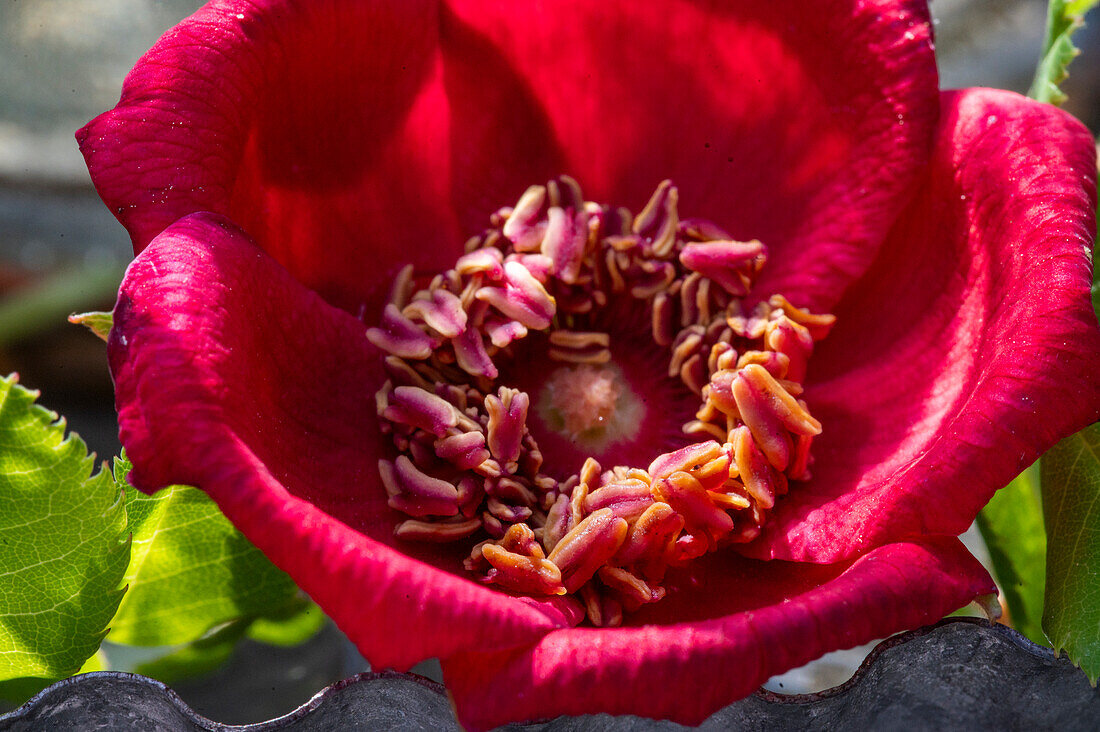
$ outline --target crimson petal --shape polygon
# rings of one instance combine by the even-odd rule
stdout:
[[[186,213],[207,210],[229,215],[303,282],[352,312],[365,303],[377,308],[379,273],[391,273],[405,259],[430,270],[454,258],[463,234],[480,229],[487,212],[516,200],[526,185],[566,172],[577,177],[591,198],[639,208],[658,181],[671,176],[680,186],[691,216],[709,216],[741,238],[762,238],[775,255],[759,290],[782,290],[802,305],[829,306],[867,265],[925,162],[936,112],[936,77],[927,7],[921,0],[822,0],[792,9],[780,3],[726,3],[674,0],[510,4],[476,0],[385,2],[313,2],[218,0],[167,33],[130,73],[118,106],[77,133],[96,186],[140,250],[165,227]]]
[[[428,0],[393,2],[317,2],[221,0],[208,4],[164,35],[127,76],[119,105],[88,123],[76,136],[100,195],[129,232],[138,253],[164,228],[188,213],[208,211],[229,215],[300,280],[353,313],[364,304],[376,307],[386,291],[378,285],[407,261],[431,270],[452,261],[461,242],[448,191],[447,103],[441,84],[438,1]]]
[[[925,163],[936,110],[937,81],[926,2],[829,0],[791,5],[768,2],[575,0],[517,5],[485,0],[454,0],[454,15],[496,51],[541,107],[568,172],[579,180],[588,198],[641,209],[658,181],[670,177],[680,189],[683,215],[710,218],[741,239],[762,239],[773,255],[755,291],[784,291],[801,305],[831,307],[849,281],[865,269]],[[455,63],[455,104],[489,110],[509,128],[522,124],[515,111],[495,99],[502,84],[484,78],[485,63],[474,74],[457,70],[479,63],[467,45],[447,45],[448,61]],[[492,171],[499,162],[488,143],[471,148],[475,171]],[[526,146],[537,150],[544,142],[533,136]]]
[[[804,664],[826,652],[865,643],[900,630],[932,622],[980,595],[997,591],[985,570],[954,538],[915,544],[895,544],[882,547],[851,563],[833,566],[747,560],[711,555],[707,562],[724,564],[708,582],[648,607],[682,621],[614,629],[577,628],[553,631],[532,646],[511,651],[459,654],[443,662],[444,677],[465,729],[480,730],[513,721],[595,713],[632,714],[696,725],[722,706],[747,695],[773,675]],[[637,617],[637,622],[661,619]]]
[[[764,537],[746,550],[756,556],[831,562],[886,542],[925,535],[961,533],[991,496],[1056,441],[1100,417],[1100,332],[1090,303],[1091,253],[1095,232],[1096,160],[1093,139],[1079,122],[1058,109],[1008,92],[978,89],[944,94],[935,155],[920,193],[895,226],[873,267],[837,309],[838,325],[814,354],[806,398],[825,431],[814,443],[814,480],[781,500]]]
[[[459,576],[458,555],[422,545],[401,546],[392,533],[401,516],[388,508],[378,475],[379,443],[372,389],[381,381],[379,353],[368,344],[363,323],[321,301],[221,216],[195,213],[168,227],[131,265],[122,285],[108,347],[123,441],[135,466],[129,480],[144,491],[175,483],[191,483],[207,492],[241,531],[305,590],[356,642],[373,665],[405,668],[425,658],[464,649],[507,648],[577,619],[555,605],[511,598]]]

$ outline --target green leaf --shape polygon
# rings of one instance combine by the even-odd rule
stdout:
[[[292,646],[301,644],[313,637],[324,625],[326,617],[319,607],[307,599],[300,598],[283,611],[258,618],[249,626],[247,634],[249,638],[266,644],[280,646]]]
[[[1084,670],[1094,684],[1100,675],[1100,424],[1095,424],[1061,441],[1041,459],[1043,505],[1048,538],[1047,559],[1047,577],[1042,627],[1057,651],[1065,650],[1072,661]]]
[[[86,327],[93,333],[104,341],[107,341],[110,331],[113,326],[113,312],[92,311],[78,314],[72,314],[68,316],[68,321],[73,324],[82,325]]]
[[[1067,98],[1058,85],[1068,77],[1068,66],[1080,51],[1072,44],[1072,36],[1083,24],[1084,14],[1097,5],[1100,0],[1049,0],[1046,33],[1043,49],[1033,82],[1027,96],[1042,102],[1061,104]]]
[[[134,668],[135,672],[158,680],[168,684],[214,672],[228,660],[250,624],[248,618],[228,623],[203,637],[156,659],[139,664]]]
[[[280,610],[258,618],[246,617],[219,626],[199,639],[181,647],[167,647],[166,654],[141,661],[132,667],[133,671],[169,684],[214,672],[229,660],[241,639],[247,637],[252,640],[277,646],[296,646],[312,638],[324,625],[326,618],[321,609],[302,595]]]
[[[0,682],[0,700],[15,706],[19,706],[47,687],[59,680],[55,678],[23,677]],[[75,672],[79,674],[105,670],[104,660],[101,653],[97,651]],[[1,707],[0,711],[4,711]]]
[[[127,505],[134,544],[126,577],[130,586],[113,621],[109,641],[137,645],[175,645],[194,641],[219,624],[280,609],[293,601],[297,588],[287,575],[273,566],[221,513],[215,504],[202,491],[186,486],[170,486],[151,496],[127,488]],[[131,467],[124,456],[115,460],[115,478],[122,486]]]
[[[19,386],[14,375],[0,379],[0,680],[28,677],[59,679],[73,674],[95,653],[122,598],[122,582],[129,555],[129,543],[125,535],[126,515],[122,494],[105,469],[92,476],[95,460],[77,434],[65,435],[65,424],[57,415],[35,404],[38,394]]]
[[[0,700],[15,706],[19,706],[56,681],[58,680],[34,677],[23,677],[0,681]]]
[[[102,671],[107,669],[104,655],[100,649],[88,659],[85,662],[78,671],[79,674]]]
[[[1045,568],[1047,544],[1043,521],[1038,462],[1025,471],[1006,487],[997,492],[977,518],[977,524],[990,553],[997,582],[1005,596],[1012,626],[1038,644],[1049,645],[1041,627],[1045,581]]]

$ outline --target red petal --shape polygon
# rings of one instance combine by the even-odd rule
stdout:
[[[466,729],[486,729],[512,721],[594,713],[632,714],[696,725],[721,707],[752,692],[770,676],[798,666],[826,652],[852,646],[933,621],[995,588],[984,569],[954,538],[919,544],[896,544],[882,547],[848,565],[828,566],[756,561],[711,554],[706,574],[697,587],[674,594],[638,613],[635,622],[680,622],[614,629],[568,629],[551,632],[529,648],[489,653],[463,653],[444,661],[444,676]],[[663,615],[646,617],[649,608]]]
[[[773,255],[756,291],[782,290],[801,304],[832,305],[848,282],[866,268],[925,162],[936,113],[937,81],[926,2],[838,0],[800,4],[796,10],[782,3],[614,0],[516,4],[479,0],[454,0],[455,15],[469,28],[443,38],[453,77],[449,89],[455,107],[481,112],[482,129],[472,124],[471,166],[454,170],[493,171],[500,163],[491,144],[498,134],[521,129],[531,97],[541,108],[546,125],[529,130],[525,149],[540,149],[548,131],[560,148],[566,171],[580,181],[588,198],[640,209],[661,179],[670,178],[680,187],[683,215],[708,217],[742,239],[761,238]],[[501,96],[500,89],[521,78],[525,97]],[[496,52],[481,58],[471,55],[477,41]]]
[[[670,176],[681,186],[686,215],[711,217],[741,238],[762,238],[775,255],[759,291],[781,289],[801,304],[831,305],[848,282],[865,268],[924,164],[935,114],[936,77],[926,4],[917,0],[824,0],[791,9],[768,2],[709,5],[692,0],[569,2],[521,5],[455,0],[451,9],[427,0],[403,2],[310,2],[222,0],[211,4],[164,36],[129,75],[119,106],[91,123],[77,135],[100,193],[130,231],[137,251],[176,218],[199,209],[228,214],[303,282],[349,310],[376,299],[372,286],[405,259],[431,269],[453,258],[464,235],[484,227],[486,213],[516,200],[526,185],[567,171],[577,177],[591,198],[640,208],[657,182]]]
[[[377,667],[406,667],[426,657],[464,650],[511,647],[576,619],[560,608],[512,598],[458,576],[461,550],[397,542],[392,529],[402,517],[388,508],[378,474],[379,443],[372,389],[381,382],[379,352],[368,344],[363,323],[324,303],[220,216],[196,213],[165,229],[132,264],[123,283],[108,346],[123,442],[135,467],[130,480],[145,491],[173,483],[189,483],[206,491],[248,538],[316,600]]]
[[[211,211],[230,216],[305,283],[354,313],[364,302],[377,304],[381,283],[407,261],[431,270],[453,261],[463,242],[450,204],[448,117],[438,48],[439,4],[431,0],[391,2],[314,2],[223,0],[211,3],[164,35],[128,75],[119,105],[91,122],[76,135],[100,195],[129,231],[137,253],[168,225],[190,212]]]
[[[814,443],[813,483],[793,488],[779,506],[765,537],[747,550],[757,555],[830,562],[879,544],[922,535],[961,533],[992,494],[1058,440],[1100,417],[1100,335],[1090,302],[1096,163],[1093,140],[1084,126],[1056,108],[1001,91],[974,90],[944,94],[941,127],[932,165],[922,191],[897,224],[872,269],[839,306],[837,326],[814,355],[806,399],[825,431]]]

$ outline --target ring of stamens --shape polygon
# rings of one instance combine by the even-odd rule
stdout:
[[[400,539],[447,543],[485,533],[464,564],[484,581],[516,593],[539,596],[577,593],[593,625],[617,625],[623,613],[663,598],[665,570],[726,545],[752,541],[790,482],[810,478],[811,444],[822,428],[799,397],[814,342],[827,335],[835,317],[799,309],[778,293],[748,309],[743,304],[768,255],[760,241],[738,242],[711,222],[679,219],[677,189],[665,180],[639,215],[586,201],[574,180],[564,176],[544,186],[531,186],[515,205],[493,213],[488,230],[470,239],[455,265],[417,289],[410,265],[396,278],[380,326],[368,329],[367,338],[384,352],[388,379],[375,396],[381,430],[391,437],[399,457],[378,463],[391,508],[409,516],[394,529]],[[701,406],[682,431],[697,442],[656,457],[647,468],[616,466],[606,470],[590,456],[576,474],[560,481],[541,472],[543,457],[527,425],[532,399],[524,392],[498,384],[498,362],[532,331],[548,331],[549,358],[584,368],[610,362],[609,335],[566,327],[618,297],[628,297],[649,307],[652,341],[669,351],[668,375],[701,397]]]

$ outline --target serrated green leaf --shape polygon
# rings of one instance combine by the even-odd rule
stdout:
[[[1055,650],[1066,652],[1072,661],[1082,668],[1094,684],[1100,676],[1100,424],[1095,424],[1063,440],[1042,457],[1041,474],[1044,514],[1048,539],[1045,603],[1042,625]]]
[[[14,375],[0,379],[0,681],[28,677],[53,680],[72,675],[95,653],[122,598],[122,581],[129,556],[125,507],[121,493],[106,469],[92,476],[96,461],[77,434],[65,435],[65,422],[35,402],[38,394],[19,386]]]
[[[1084,14],[1097,5],[1100,0],[1049,0],[1046,33],[1043,49],[1033,82],[1028,94],[1033,99],[1054,104],[1061,104],[1067,98],[1058,85],[1067,78],[1069,65],[1080,52],[1072,43],[1072,36],[1083,24]]]
[[[281,613],[274,613],[257,618],[249,627],[247,633],[249,638],[266,644],[280,646],[292,646],[301,644],[313,637],[324,625],[326,616],[317,605],[305,598],[301,598]]]
[[[978,516],[977,523],[990,554],[996,579],[1005,597],[1012,626],[1038,644],[1049,645],[1041,627],[1045,583],[1046,537],[1043,520],[1038,461],[996,494]]]
[[[203,492],[187,486],[172,486],[150,496],[131,489],[126,490],[133,544],[130,564],[125,574],[130,586],[120,606],[108,638],[111,642],[138,645],[175,645],[194,641],[219,624],[279,609],[293,601],[297,588],[287,575],[273,566],[221,513],[215,504]],[[123,485],[131,465],[123,457],[115,460],[115,477]]]

